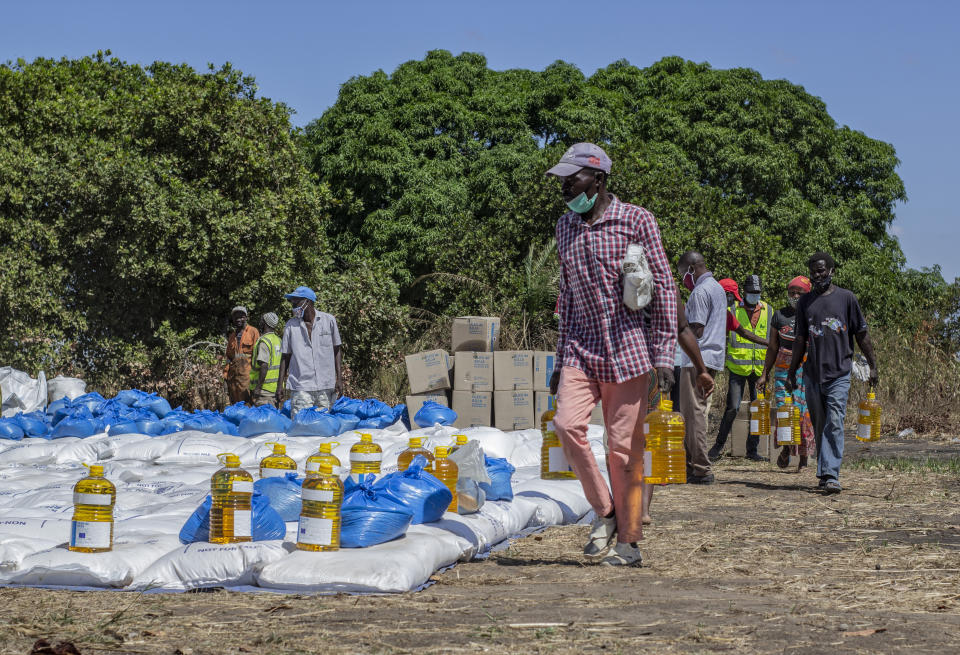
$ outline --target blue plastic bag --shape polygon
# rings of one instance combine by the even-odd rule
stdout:
[[[259,541],[283,539],[286,533],[286,526],[278,513],[273,509],[265,496],[255,492],[252,498],[252,541]],[[179,536],[181,543],[187,544],[197,542],[204,542],[209,540],[209,517],[213,499],[208,495],[203,502],[187,520],[181,529]]]
[[[165,417],[172,409],[168,401],[156,394],[151,393],[143,396],[133,404],[133,407],[138,408],[146,409],[152,412],[161,419]]]
[[[71,413],[61,418],[56,424],[51,433],[51,438],[55,439],[67,437],[76,437],[85,438],[102,432],[104,427],[101,419],[94,418],[86,406],[80,406],[73,409]]]
[[[385,403],[377,399],[369,398],[359,403],[359,409],[354,413],[362,419],[368,419],[385,415],[392,415],[392,408]]]
[[[361,420],[356,426],[356,429],[383,429],[390,426],[395,422],[392,415],[384,415]]]
[[[115,399],[109,399],[102,402],[95,408],[90,409],[95,417],[104,417],[115,418],[125,416],[131,411],[129,407],[120,402]]]
[[[14,440],[18,441],[24,438],[24,432],[20,425],[12,418],[2,418],[0,421],[0,439]]]
[[[292,406],[290,398],[283,403],[281,409],[281,413],[289,419],[291,415],[291,408]]]
[[[491,482],[478,484],[485,493],[487,500],[501,500],[512,501],[514,496],[511,481],[512,475],[515,471],[515,467],[503,458],[492,458],[485,455],[485,463],[486,471]]]
[[[240,401],[225,408],[222,415],[227,420],[238,426],[250,409],[244,402]]]
[[[338,420],[340,422],[339,433],[340,434],[354,430],[358,425],[360,421],[360,418],[354,415],[348,414],[343,414],[335,413],[334,415]]]
[[[84,406],[79,406],[73,405],[71,401],[67,400],[66,402],[52,412],[47,414],[51,417],[51,424],[55,426],[63,419],[68,416],[73,416],[78,412],[86,412],[86,415],[92,417],[92,413]]]
[[[262,494],[268,501],[270,505],[285,522],[297,521],[300,515],[302,506],[301,497],[302,480],[298,478],[296,473],[291,471],[283,476],[259,479],[254,484],[254,492]]]
[[[344,548],[354,548],[367,547],[387,542],[405,535],[411,523],[411,516],[409,512],[402,510],[367,508],[341,509],[341,523],[340,546]]]
[[[309,408],[298,411],[287,432],[289,436],[309,436],[330,437],[340,435],[340,421],[326,409]]]
[[[13,417],[13,421],[22,429],[24,436],[31,437],[45,437],[50,432],[51,427],[44,412],[40,411],[36,411],[29,413],[21,413]]]
[[[439,520],[452,502],[453,496],[449,489],[438,479],[424,469],[428,461],[421,455],[416,455],[407,470],[388,474],[374,483],[373,488],[379,493],[384,493],[411,512],[414,524],[427,523]]]
[[[90,392],[77,397],[70,403],[74,406],[85,406],[93,415],[97,411],[101,404],[103,404],[106,400],[103,396],[96,392]]]
[[[457,414],[451,409],[433,401],[427,400],[416,414],[413,421],[420,427],[430,427],[438,423],[445,426],[451,425],[457,420]]]
[[[146,393],[136,389],[121,390],[113,399],[123,404],[129,406],[133,406],[135,403],[148,395]]]
[[[57,411],[66,406],[70,404],[69,398],[63,397],[53,402],[48,404],[44,411],[48,417],[53,417]]]
[[[225,419],[217,412],[209,410],[197,410],[186,419],[183,423],[183,430],[196,430],[209,433],[223,433],[237,436],[238,432],[236,426]]]
[[[252,437],[268,433],[285,433],[291,428],[291,421],[280,413],[277,409],[269,404],[251,408],[247,410],[238,426],[237,434],[242,437]]]
[[[354,415],[360,417],[360,408],[362,404],[362,401],[344,396],[337,399],[331,409],[333,413],[341,413]]]

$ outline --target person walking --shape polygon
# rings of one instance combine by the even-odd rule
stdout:
[[[661,391],[668,393],[673,381],[673,357],[677,339],[676,291],[655,217],[644,208],[623,202],[605,188],[612,164],[606,153],[594,143],[577,143],[546,174],[562,179],[561,196],[570,210],[560,217],[555,228],[560,270],[558,313],[560,317],[556,368],[551,379],[551,392],[558,395],[554,425],[564,451],[596,515],[583,554],[608,566],[640,566],[643,560],[638,545],[642,535],[644,435],[641,428],[647,408],[650,373],[655,367]],[[621,267],[630,244],[642,245],[654,281],[648,324],[643,309],[630,309],[624,302]],[[609,487],[585,438],[592,409],[601,401],[608,443]]]
[[[736,302],[731,311],[735,328],[728,331],[725,365],[729,375],[726,405],[715,442],[708,453],[712,462],[719,459],[735,419],[739,410],[745,386],[749,388],[750,402],[756,399],[756,384],[762,372],[766,356],[768,332],[772,313],[768,305],[760,299],[762,288],[760,276],[750,275],[743,281],[744,297],[743,302]],[[748,435],[746,446],[746,458],[755,461],[767,461],[758,453],[759,435]]]
[[[229,399],[231,404],[239,402],[250,402],[250,380],[252,365],[253,348],[260,335],[257,329],[247,324],[249,314],[244,306],[236,306],[231,312],[231,323],[234,329],[228,336],[226,352],[227,365],[224,370],[224,377],[226,381]]]
[[[791,361],[795,338],[796,308],[801,295],[811,292],[811,282],[806,276],[796,276],[787,284],[787,295],[788,305],[774,312],[771,324],[770,342],[763,370],[758,381],[759,388],[765,389],[769,380],[769,372],[774,371],[774,383],[776,406],[782,405],[787,394],[786,385],[787,372]],[[801,444],[797,446],[783,445],[776,464],[781,468],[787,468],[791,454],[799,456],[797,473],[808,464],[808,456],[815,451],[814,431],[807,405],[803,380],[803,368],[802,364],[797,370],[797,385],[792,394],[793,404],[798,407],[801,414]]]
[[[276,405],[276,394],[281,358],[281,337],[275,333],[280,320],[275,313],[269,312],[262,316],[260,324],[261,335],[254,347],[254,359],[256,366],[250,373],[251,399],[255,406],[268,405]]]
[[[723,367],[727,318],[726,293],[707,268],[702,255],[694,251],[688,251],[681,256],[677,265],[677,272],[690,294],[685,309],[686,320],[697,339],[698,346],[708,374],[714,377]],[[687,482],[694,484],[712,484],[715,479],[712,471],[706,443],[707,420],[713,395],[706,395],[696,386],[696,372],[689,356],[684,353],[681,366],[680,387],[680,410],[685,422],[685,444],[687,464]]]
[[[832,283],[835,266],[832,256],[824,252],[815,252],[807,261],[813,290],[799,298],[796,313],[795,341],[786,378],[786,389],[791,392],[798,388],[797,374],[805,355],[804,380],[808,405],[813,425],[817,454],[817,475],[820,488],[827,494],[841,493],[842,489],[839,480],[844,444],[844,423],[849,392],[854,340],[869,364],[869,382],[875,386],[878,381],[878,369],[867,324],[855,294]]]
[[[282,403],[283,391],[288,387],[291,394],[291,418],[295,417],[299,410],[311,407],[331,408],[336,396],[342,392],[341,339],[336,320],[332,315],[317,311],[314,306],[316,295],[312,289],[301,285],[284,297],[291,303],[292,318],[286,322],[281,342],[281,357],[276,398],[278,404]]]

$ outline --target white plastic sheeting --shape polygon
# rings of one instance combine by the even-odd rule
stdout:
[[[29,374],[10,367],[0,367],[0,395],[2,395],[2,405],[0,405],[0,413],[4,417],[12,416],[22,412],[31,412],[42,409],[47,405],[48,387],[44,371],[40,371],[36,379],[31,378]]]
[[[136,434],[52,440],[27,438],[17,442],[0,441],[0,584],[138,590],[182,591],[212,586],[327,593],[401,592],[420,588],[436,570],[478,555],[525,529],[576,522],[590,510],[578,481],[545,481],[539,479],[540,434],[535,429],[508,433],[488,427],[465,430],[491,456],[507,458],[517,469],[513,479],[515,500],[487,502],[478,513],[467,515],[448,513],[438,522],[410,527],[405,537],[372,547],[325,553],[305,552],[295,549],[296,522],[287,523],[287,539],[240,544],[178,543],[179,529],[209,491],[209,478],[218,467],[217,454],[233,451],[253,474],[260,459],[272,451],[267,442],[281,442],[300,464],[324,442],[338,442],[332,451],[348,466],[350,448],[359,438],[353,433],[327,438],[268,434],[249,439],[188,431],[157,437]],[[96,554],[72,553],[66,547],[70,531],[73,484],[86,474],[80,463],[103,463],[108,478],[117,486],[113,552]],[[369,430],[384,449],[383,472],[396,471],[396,460],[411,435],[423,437],[428,448],[451,444],[454,428],[436,426],[407,433],[394,426],[385,430]],[[603,469],[603,429],[592,425],[588,437]]]

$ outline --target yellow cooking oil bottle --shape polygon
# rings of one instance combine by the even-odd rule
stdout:
[[[555,415],[555,409],[549,409],[541,415],[541,431],[542,435],[541,458],[541,479],[576,479],[576,475],[567,461],[559,439],[555,431],[553,420]]]
[[[449,447],[439,446],[435,450],[435,458],[433,466],[433,475],[443,483],[450,491],[452,495],[452,500],[446,511],[457,513],[458,508],[457,483],[459,475],[457,464],[448,458],[449,451]]]
[[[420,437],[409,437],[408,448],[399,454],[397,463],[399,471],[405,471],[410,465],[413,459],[418,455],[422,455],[427,461],[427,470],[433,469],[434,455],[426,448],[422,446],[423,439]]]
[[[224,466],[211,476],[211,492],[212,502],[209,521],[210,525],[209,541],[213,543],[232,543],[252,541],[252,509],[253,479],[252,475],[240,467],[239,457],[232,453],[221,453],[218,458]]]
[[[866,399],[859,404],[858,429],[856,438],[861,441],[877,441],[880,437],[882,422],[882,408],[879,402],[872,387],[871,386]]]
[[[305,473],[307,477],[318,476],[320,463],[324,461],[329,461],[331,465],[333,473],[339,475],[341,464],[340,460],[332,452],[333,448],[340,445],[339,442],[329,442],[320,444],[316,453],[308,457],[305,463]]]
[[[757,399],[750,403],[749,409],[750,415],[750,428],[749,432],[751,436],[769,436],[771,427],[770,422],[770,414],[771,408],[770,401],[766,399],[764,391],[760,390],[757,394]]]
[[[113,533],[113,509],[116,497],[116,487],[104,477],[104,469],[102,465],[87,466],[89,470],[88,476],[78,481],[73,490],[74,513],[72,519],[69,551],[91,553],[112,551]]]
[[[793,400],[792,396],[788,394],[784,400],[784,404],[777,408],[777,414],[776,444],[778,447],[796,445],[801,445],[800,414],[799,408],[793,404]]]
[[[285,444],[273,442],[267,442],[267,445],[273,445],[273,453],[263,458],[260,463],[260,478],[277,477],[281,477],[290,472],[296,472],[297,468],[297,462],[286,454]]]
[[[454,445],[450,447],[449,454],[456,452],[459,448],[467,444],[468,440],[467,435],[463,434],[453,434],[454,440]]]
[[[681,413],[673,411],[673,403],[662,395],[657,409],[647,415],[644,422],[644,431],[646,438],[646,446],[644,456],[644,472],[647,484],[686,484],[686,454],[684,445],[685,425]]]
[[[343,495],[343,485],[338,475],[334,471],[332,462],[329,458],[319,461],[316,474],[310,475],[302,482],[302,510],[299,519],[297,549],[309,551],[339,551],[341,523],[341,507]]]
[[[355,475],[372,473],[377,474],[381,473],[382,449],[380,445],[374,442],[371,435],[367,433],[362,433],[360,437],[360,441],[352,446],[350,452],[350,461],[351,465],[350,474]]]

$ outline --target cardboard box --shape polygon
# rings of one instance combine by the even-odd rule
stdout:
[[[431,391],[450,388],[450,356],[445,350],[432,350],[406,356],[405,358],[411,394],[420,394]]]
[[[506,431],[518,430],[538,427],[534,419],[534,391],[528,390],[500,391],[494,391],[494,425],[499,429]]]
[[[452,335],[452,351],[492,352],[497,349],[500,327],[500,319],[495,317],[458,317],[453,320]]]
[[[533,359],[533,383],[532,388],[536,391],[549,391],[550,387],[550,380],[552,376],[555,364],[556,354],[552,352],[540,351],[535,351]]]
[[[406,395],[406,404],[411,422],[416,414],[422,407],[425,401],[430,400],[436,402],[446,407],[450,406],[446,391],[437,391],[424,394],[410,395]]]
[[[495,391],[519,390],[533,390],[533,351],[525,350],[523,351],[499,351],[494,353],[494,387]]]
[[[556,409],[556,397],[547,391],[535,391],[535,404],[534,417],[538,424],[543,413],[551,409]]]
[[[747,453],[746,448],[747,440],[750,434],[749,405],[749,397],[742,401],[736,418],[731,428],[731,432],[728,439],[729,445],[729,454],[734,457],[745,457]],[[769,458],[771,450],[771,440],[769,436],[760,435],[758,443],[758,455]]]
[[[454,368],[453,372],[454,380],[454,391],[490,392],[494,391],[494,353],[486,352],[455,352],[454,357]]]
[[[490,426],[493,402],[493,392],[486,392],[454,391],[452,395],[453,399],[453,410],[458,414],[454,426],[458,428],[466,428],[480,426]]]

